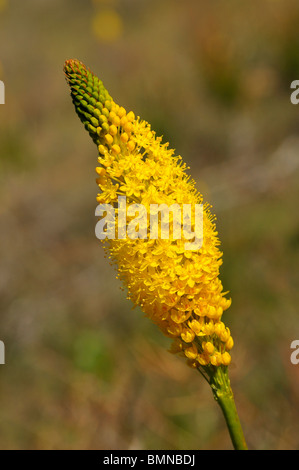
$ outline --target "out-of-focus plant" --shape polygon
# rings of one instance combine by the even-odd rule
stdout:
[[[222,320],[223,313],[232,303],[226,296],[219,275],[222,255],[214,217],[211,212],[209,204],[203,202],[203,197],[195,188],[195,184],[186,173],[187,168],[180,156],[174,156],[174,151],[156,135],[149,124],[115,103],[101,81],[78,60],[69,60],[65,62],[64,71],[71,90],[71,95],[78,115],[98,148],[97,183],[101,191],[96,198],[99,203],[117,207],[119,195],[125,197],[126,211],[131,203],[141,204],[149,210],[150,204],[180,205],[188,204],[193,207],[197,204],[203,204],[203,237],[201,249],[187,250],[185,246],[186,238],[175,238],[171,232],[168,239],[161,238],[117,236],[102,241],[111,261],[116,264],[119,276],[127,290],[128,296],[160,329],[164,334],[172,339],[171,352],[184,356],[189,365],[200,372],[211,387],[214,396],[223,411],[234,447],[243,450],[247,448],[236,408],[228,374],[228,367],[231,361],[230,351],[234,345],[229,329]],[[146,232],[150,230],[149,221],[145,228]]]
[[[98,0],[94,2],[96,8],[92,20],[91,28],[94,35],[100,42],[108,43],[117,41],[121,36],[123,32],[123,22],[122,18],[113,5],[110,5],[111,2],[102,2]]]

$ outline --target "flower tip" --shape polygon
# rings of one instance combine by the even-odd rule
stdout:
[[[90,72],[90,71],[85,65],[85,64],[77,59],[69,59],[64,62],[63,71],[70,86],[71,86],[72,80],[76,78],[78,78],[78,76],[84,76],[86,77]]]
[[[73,71],[80,68],[86,69],[86,67],[82,62],[77,59],[68,59],[64,62],[64,66],[63,68],[65,72]]]

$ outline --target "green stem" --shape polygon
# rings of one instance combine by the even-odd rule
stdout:
[[[235,450],[248,450],[245,440],[239,417],[237,411],[232,390],[229,382],[227,367],[221,366],[216,368],[215,373],[211,376],[211,380],[210,384],[215,398],[222,410],[229,432]]]

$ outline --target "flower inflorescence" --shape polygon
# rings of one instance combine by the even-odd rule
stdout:
[[[175,239],[171,236],[167,239],[135,239],[127,238],[102,241],[112,261],[117,265],[118,275],[127,289],[128,297],[161,329],[164,334],[173,339],[171,352],[180,354],[186,357],[189,365],[207,371],[216,366],[227,366],[231,360],[230,351],[233,346],[233,340],[229,330],[222,321],[222,314],[231,305],[231,300],[226,298],[219,276],[222,254],[219,248],[219,240],[214,218],[208,204],[204,204],[203,219],[203,243],[199,250],[192,251],[184,249],[184,239]],[[148,123],[115,103],[101,81],[78,60],[68,60],[65,64],[64,71],[69,84],[75,109],[98,148],[99,152],[96,181],[101,191],[97,197],[98,203],[107,203],[116,206],[118,196],[125,196],[128,202],[142,204],[147,208],[151,204],[165,204],[169,206],[173,204],[203,204],[203,198],[186,172],[187,168],[180,156],[176,156],[167,143],[162,143],[162,138],[157,136]]]

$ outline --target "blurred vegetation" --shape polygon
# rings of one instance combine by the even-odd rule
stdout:
[[[62,71],[63,63],[68,58],[79,58],[101,77],[115,100],[144,118],[182,155],[206,200],[213,203],[225,258],[220,272],[225,288],[230,291],[234,303],[225,315],[235,340],[231,378],[239,411],[250,449],[299,449],[299,367],[290,363],[290,341],[299,338],[298,303],[299,224],[297,207],[299,191],[299,108],[290,103],[290,82],[299,78],[299,3],[294,0],[229,0],[207,1],[110,0],[21,1],[0,0],[0,78],[6,85],[6,104],[0,107],[0,199],[0,254],[0,338],[6,345],[6,366],[0,366],[0,448],[5,449],[226,449],[232,448],[223,418],[206,383],[192,370],[167,351],[169,343],[138,310],[132,310],[94,234],[97,186],[94,181],[97,151],[74,112]]]

